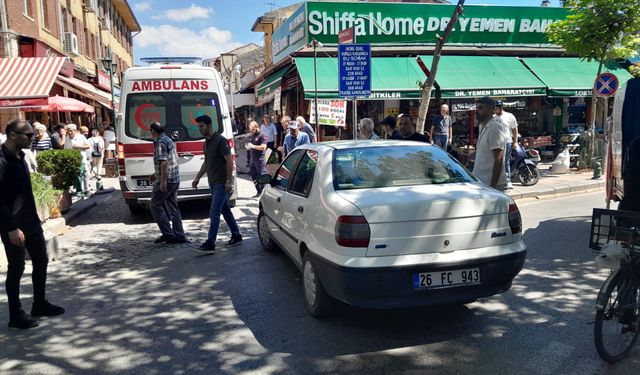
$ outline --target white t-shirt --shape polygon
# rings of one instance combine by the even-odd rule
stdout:
[[[113,131],[109,129],[110,130],[105,130],[103,135],[104,143],[106,146],[108,151],[115,151],[116,147],[115,143],[116,139],[116,135]]]
[[[505,126],[502,122],[499,116],[493,116],[486,125],[480,129],[480,135],[477,142],[476,148],[475,161],[473,173],[480,181],[490,186],[493,173],[493,169],[495,161],[493,151],[499,149],[504,151],[506,144],[510,139]],[[500,176],[497,186],[499,188],[506,185],[506,175],[503,171]]]
[[[517,121],[515,117],[512,113],[507,112],[503,110],[501,115],[499,115],[503,123],[507,125],[509,129],[517,129],[518,125]]]
[[[85,136],[79,132],[77,132],[75,136],[70,142],[70,146],[64,145],[66,146],[64,147],[70,149],[75,147],[72,146],[81,145],[89,145],[89,142]],[[91,148],[89,148],[85,150],[78,149],[81,153],[85,155],[84,161],[82,162],[86,164],[91,157]],[[69,142],[70,137],[67,137],[67,142]]]

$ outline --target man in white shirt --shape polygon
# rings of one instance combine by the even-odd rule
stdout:
[[[271,149],[271,150],[275,151],[275,142],[277,135],[277,129],[275,125],[270,121],[270,117],[267,113],[263,116],[262,125],[260,126],[260,130],[267,138],[267,148]],[[267,162],[268,164],[268,159]]]
[[[91,147],[86,137],[78,131],[76,124],[68,124],[66,127],[68,136],[65,145],[65,149],[76,149],[80,151],[83,157],[83,161],[79,179],[76,193],[80,196],[89,192],[90,188],[89,174],[90,164],[89,158],[87,158],[86,153]]]
[[[506,126],[510,134],[511,139],[508,140],[505,151],[505,170],[507,181],[507,188],[512,188],[511,181],[510,164],[511,150],[516,150],[518,143],[518,124],[515,116],[511,113],[503,110],[503,105],[502,101],[497,101],[496,104],[495,113],[502,121]]]
[[[105,150],[106,150],[105,157],[106,159],[110,159],[115,157],[116,143],[116,135],[107,122],[103,122],[103,127],[104,131],[103,135]]]
[[[499,116],[494,116],[495,105],[495,101],[487,96],[479,99],[476,105],[476,113],[480,128],[480,135],[477,142],[474,168],[473,173],[477,178],[487,185],[500,190],[505,190],[507,183],[506,175],[504,172],[504,163],[505,159],[504,154],[508,138],[505,131],[505,126]]]

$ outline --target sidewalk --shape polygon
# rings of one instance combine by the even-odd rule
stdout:
[[[605,187],[605,182],[604,178],[593,180],[593,171],[589,170],[580,172],[576,171],[572,171],[566,174],[550,174],[550,164],[539,164],[538,166],[542,176],[539,182],[533,186],[523,186],[518,183],[513,184],[514,188],[506,193],[515,199],[532,198],[543,196],[583,191],[597,189],[601,189]]]

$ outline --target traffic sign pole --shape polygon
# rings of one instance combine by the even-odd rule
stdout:
[[[360,97],[367,97],[371,95],[371,49],[369,44],[341,44],[338,46],[339,66],[339,96],[351,99],[352,103],[352,115],[353,137],[354,141],[357,141],[357,99]],[[353,38],[355,41],[355,33],[353,33]]]

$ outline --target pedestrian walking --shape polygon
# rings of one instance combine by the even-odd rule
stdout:
[[[67,137],[66,131],[65,124],[59,123],[53,126],[53,132],[51,136],[52,149],[64,149]]]
[[[51,138],[47,132],[46,126],[40,123],[34,123],[35,137],[32,144],[32,149],[36,154],[41,151],[51,150],[52,146]]]
[[[66,124],[67,135],[65,145],[65,149],[75,149],[81,152],[82,158],[82,162],[81,167],[76,185],[76,193],[79,197],[89,193],[90,187],[89,174],[88,172],[90,168],[90,154],[87,158],[87,149],[90,152],[90,146],[88,141],[84,135],[79,132],[75,124]]]
[[[476,105],[476,113],[480,128],[480,133],[476,147],[475,161],[473,173],[479,180],[488,185],[499,190],[505,190],[507,181],[504,171],[504,165],[505,159],[504,154],[508,139],[504,131],[505,126],[499,116],[494,116],[495,105],[495,101],[487,96],[479,99]]]
[[[398,129],[393,138],[394,139],[416,141],[429,143],[429,138],[422,134],[416,132],[416,127],[409,115],[399,115],[398,118]]]
[[[267,137],[260,131],[260,127],[254,120],[249,124],[250,134],[250,141],[246,145],[247,149],[250,150],[250,167],[249,171],[257,192],[256,197],[260,195],[264,186],[256,181],[260,175],[266,174],[266,166],[265,151],[267,148]]]
[[[156,244],[165,242],[170,243],[184,243],[188,242],[184,232],[181,215],[178,205],[177,194],[180,184],[180,180],[178,158],[175,144],[169,137],[165,135],[165,127],[155,121],[150,127],[150,132],[151,136],[154,141],[154,153],[153,157],[154,165],[154,174],[150,176],[151,181],[155,181],[152,192],[150,210],[161,232],[161,236],[153,242]]]
[[[434,144],[440,147],[446,151],[448,145],[452,144],[453,134],[452,120],[449,114],[449,108],[447,104],[442,104],[440,111],[440,115],[434,118],[434,122],[430,130],[430,137]]]
[[[262,124],[260,128],[261,132],[267,137],[268,141],[267,147],[275,152],[275,140],[277,136],[277,130],[274,124],[270,120],[269,115],[265,114],[263,117]]]
[[[231,232],[231,237],[227,244],[229,246],[237,246],[243,240],[229,204],[229,198],[233,191],[233,161],[228,141],[220,133],[213,131],[211,118],[206,115],[201,115],[195,119],[200,132],[206,139],[204,145],[205,160],[192,185],[193,189],[197,188],[200,178],[206,173],[211,192],[210,223],[207,239],[196,251],[211,254],[215,252],[216,242],[220,221],[221,213]]]
[[[303,116],[298,116],[296,119],[299,129],[303,132],[307,134],[311,143],[314,143],[316,138],[316,134],[311,125],[307,123]]]
[[[105,156],[106,159],[111,159],[115,157],[116,143],[116,135],[108,122],[103,122],[103,128],[104,130],[103,137],[105,144],[106,151]]]
[[[89,140],[90,147],[91,153],[90,174],[92,173],[95,178],[99,178],[101,174],[104,157],[105,146],[103,138],[100,135],[98,129],[92,129],[92,136]]]
[[[48,259],[44,235],[37,212],[28,170],[25,163],[25,153],[21,150],[29,147],[34,136],[34,131],[28,121],[17,119],[10,122],[6,128],[7,139],[0,149],[0,216],[0,236],[4,246],[8,263],[6,282],[6,289],[9,306],[9,327],[27,329],[39,326],[35,317],[60,315],[65,312],[64,308],[50,303],[45,299],[45,289]],[[23,310],[19,296],[20,282],[25,266],[25,249],[28,251],[33,265],[32,277],[34,301],[30,315]]]
[[[286,132],[283,126],[281,116],[276,114],[274,117],[274,124],[276,128],[277,133],[275,143],[275,149],[277,153],[279,164],[283,159],[283,154],[280,149],[283,144],[284,137]]]
[[[365,140],[376,140],[380,138],[375,134],[374,129],[374,123],[372,119],[368,118],[363,118],[360,122],[358,135],[358,139]]]
[[[502,121],[507,128],[506,130],[510,133],[505,150],[505,169],[507,185],[506,186],[507,189],[512,189],[510,165],[511,154],[518,148],[518,125],[516,117],[511,113],[503,110],[503,101],[496,101],[495,113]]]
[[[283,116],[283,125],[287,125],[289,132],[286,136],[283,143],[283,150],[285,157],[293,150],[298,146],[311,143],[309,138],[307,134],[301,131],[297,123],[292,122],[288,116]]]

